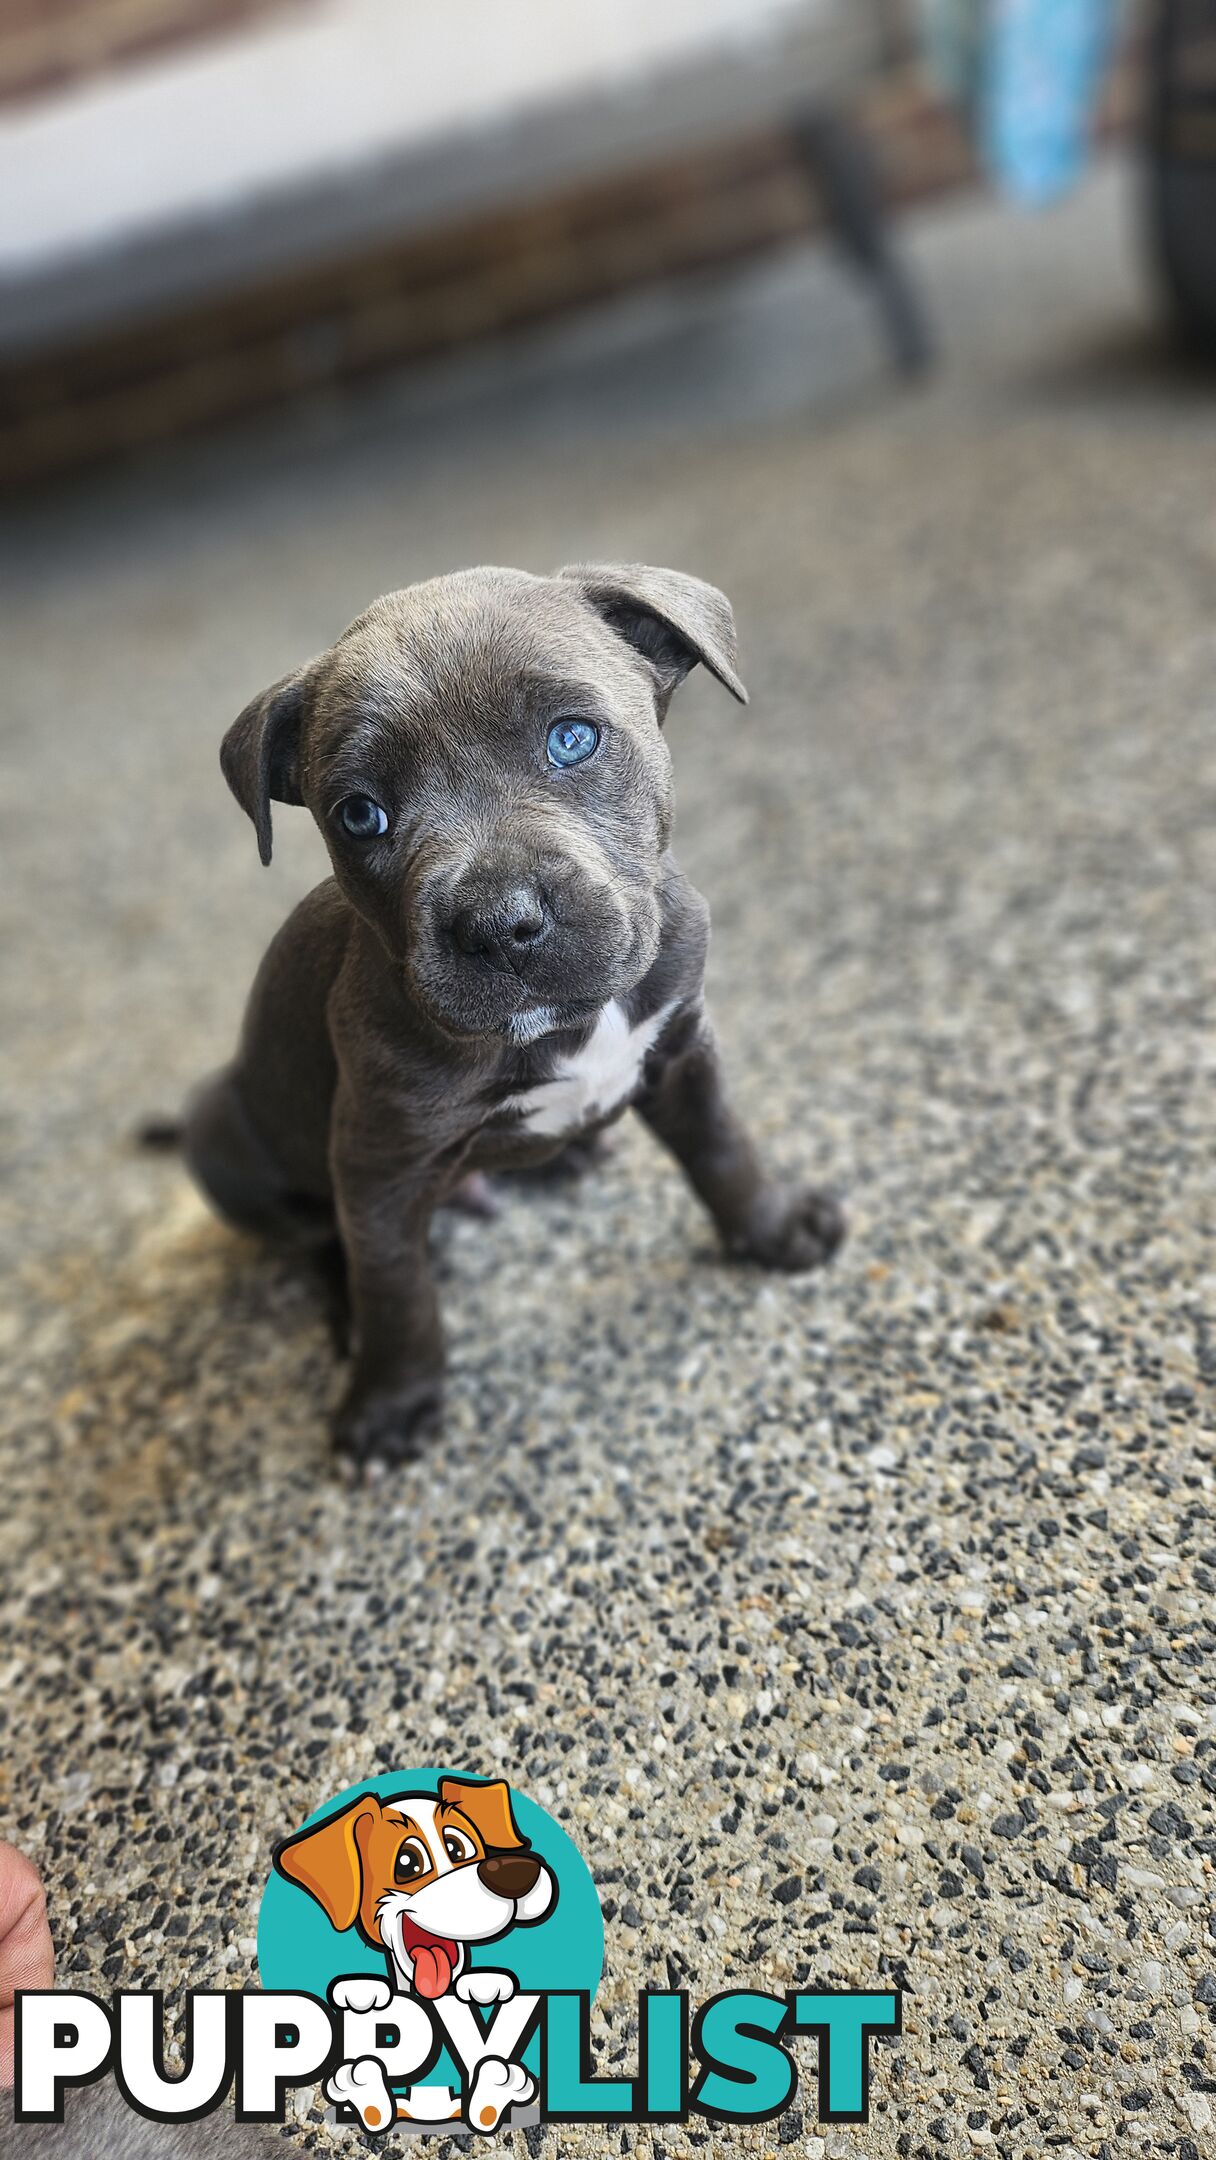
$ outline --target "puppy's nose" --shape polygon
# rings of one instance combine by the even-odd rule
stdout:
[[[549,916],[542,894],[535,886],[521,883],[489,903],[480,900],[459,906],[451,919],[451,934],[459,950],[467,956],[488,958],[514,967],[543,940],[549,925]]]
[[[499,1896],[513,1900],[521,1899],[533,1888],[540,1874],[540,1863],[536,1856],[526,1851],[487,1855],[478,1863],[477,1872],[485,1886]]]

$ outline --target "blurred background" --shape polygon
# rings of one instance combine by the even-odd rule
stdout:
[[[586,9],[551,0],[452,0],[440,10],[381,0],[5,0],[0,7],[0,481],[18,484],[205,428],[231,415],[336,393],[376,374],[449,362],[529,326],[557,323],[833,236],[871,287],[879,334],[905,372],[924,365],[935,342],[932,308],[903,263],[897,228],[907,210],[973,189],[982,172],[1030,202],[1066,193],[1099,142],[1152,147],[1157,193],[1171,189],[1172,229],[1157,215],[1154,245],[1192,330],[1212,321],[1216,246],[1203,166],[1213,155],[1214,14],[1206,0],[1062,0],[671,0]]]

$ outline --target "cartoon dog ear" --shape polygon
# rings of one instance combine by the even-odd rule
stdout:
[[[512,1815],[509,1784],[501,1780],[475,1782],[453,1777],[445,1777],[440,1780],[439,1795],[442,1804],[458,1806],[474,1825],[488,1851],[499,1851],[524,1847],[528,1841],[521,1837]]]
[[[299,806],[303,802],[299,779],[299,735],[311,683],[312,663],[275,683],[246,706],[224,736],[220,754],[221,768],[232,793],[255,825],[261,862],[268,866],[272,852],[271,800]]]
[[[335,1929],[342,1933],[354,1924],[360,1909],[363,1881],[361,1826],[373,1824],[382,1814],[379,1798],[371,1792],[356,1799],[341,1812],[286,1839],[275,1849],[274,1866],[286,1879],[306,1890],[321,1906]]]
[[[557,574],[578,583],[599,615],[649,662],[658,680],[661,718],[672,694],[699,661],[744,705],[749,697],[736,669],[737,641],[732,608],[723,592],[693,575],[645,565],[569,565]]]

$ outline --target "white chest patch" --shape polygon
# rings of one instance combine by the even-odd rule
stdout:
[[[675,1005],[670,1003],[631,1029],[622,1007],[614,999],[603,1008],[587,1041],[575,1055],[558,1060],[552,1077],[524,1094],[511,1097],[504,1107],[519,1112],[525,1129],[538,1135],[554,1137],[577,1129],[616,1108],[636,1087],[644,1058],[656,1042]]]

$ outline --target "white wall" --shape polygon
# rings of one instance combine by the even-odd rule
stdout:
[[[515,0],[315,0],[314,6],[209,46],[175,51],[0,120],[0,276],[60,262],[201,214],[222,212],[255,192],[326,173],[570,94],[577,94],[733,40],[761,41],[780,20],[808,10],[805,0]]]

